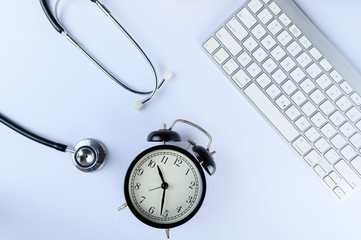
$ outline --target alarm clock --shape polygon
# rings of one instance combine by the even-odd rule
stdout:
[[[141,221],[149,226],[166,230],[167,237],[170,238],[170,229],[185,223],[193,217],[200,208],[204,200],[206,193],[206,179],[203,169],[210,175],[214,174],[216,170],[216,165],[213,156],[216,152],[210,152],[210,147],[212,139],[209,133],[199,126],[191,122],[181,119],[177,119],[168,130],[164,124],[163,129],[150,133],[147,140],[150,142],[161,142],[162,144],[145,150],[136,157],[131,164],[126,174],[124,186],[124,191],[126,202],[118,210],[128,207],[135,216]],[[207,148],[195,144],[192,140],[187,140],[192,146],[192,153],[183,148],[173,145],[168,145],[169,142],[180,142],[181,138],[179,134],[172,130],[176,123],[184,123],[196,128],[205,134],[210,139]]]

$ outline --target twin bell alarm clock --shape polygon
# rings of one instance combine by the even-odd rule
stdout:
[[[204,200],[206,192],[206,180],[204,171],[211,175],[215,174],[216,166],[213,156],[216,152],[210,152],[210,147],[212,140],[210,134],[196,124],[182,119],[177,119],[168,130],[165,123],[163,129],[150,133],[147,140],[150,142],[159,142],[163,144],[147,149],[141,153],[134,159],[129,168],[125,177],[124,190],[126,202],[118,210],[129,208],[136,218],[149,226],[166,230],[167,237],[170,238],[170,229],[185,223],[193,217],[200,208]],[[171,129],[178,123],[182,123],[187,124],[203,132],[210,139],[207,148],[197,145],[191,140],[187,140],[192,146],[192,153],[183,148],[172,145],[168,145],[169,142],[180,142],[181,138],[179,134]]]

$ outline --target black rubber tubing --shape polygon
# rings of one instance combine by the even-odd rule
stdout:
[[[43,10],[48,19],[55,29],[56,31],[60,33],[64,32],[64,28],[61,26],[54,16],[51,10],[50,9],[48,2],[48,0],[40,0],[40,3]]]
[[[33,133],[32,133],[21,127],[9,119],[4,116],[0,113],[0,122],[2,123],[13,130],[26,137],[34,141],[44,145],[50,147],[59,151],[65,152],[67,148],[67,146],[59,143],[53,142],[47,139],[41,137]]]

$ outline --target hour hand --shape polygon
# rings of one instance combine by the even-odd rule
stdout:
[[[158,172],[162,181],[163,184],[165,181],[161,170],[159,166],[157,164]]]

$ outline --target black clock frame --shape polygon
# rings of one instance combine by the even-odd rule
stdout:
[[[173,145],[159,145],[145,150],[136,157],[128,168],[124,184],[124,190],[126,202],[129,208],[134,215],[142,222],[152,227],[164,229],[168,229],[176,227],[181,225],[185,223],[191,219],[198,211],[203,203],[205,197],[206,191],[206,182],[205,175],[202,168],[200,164],[194,156],[190,153],[184,149]],[[187,156],[194,164],[198,170],[200,174],[202,180],[203,190],[198,204],[188,216],[180,221],[169,224],[162,224],[153,222],[147,219],[140,214],[136,209],[132,203],[130,196],[129,189],[129,184],[131,176],[131,172],[140,159],[147,154],[157,150],[171,150],[179,152]]]

